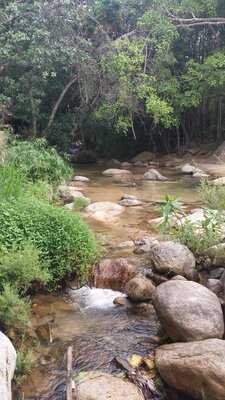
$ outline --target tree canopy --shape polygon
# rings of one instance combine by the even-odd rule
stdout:
[[[65,149],[78,139],[83,141],[86,145],[106,154],[123,142],[122,150],[125,154],[134,148],[144,146],[154,151],[168,151],[187,146],[194,140],[200,143],[209,140],[222,141],[225,131],[225,5],[223,0],[124,0],[32,0],[16,1],[2,0],[0,12],[0,115],[5,123],[9,121],[13,124],[15,131],[25,136],[44,136],[53,144]]]

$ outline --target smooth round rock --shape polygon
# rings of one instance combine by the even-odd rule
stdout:
[[[170,338],[175,342],[183,342],[208,339],[211,338],[222,338],[224,333],[224,325],[223,314],[220,302],[215,294],[205,287],[195,282],[176,280],[171,280],[158,286],[153,295],[153,304],[164,329]]]

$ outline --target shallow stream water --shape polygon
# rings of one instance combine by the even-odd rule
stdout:
[[[52,399],[50,395],[58,387],[59,398],[55,395],[54,399],[61,400],[60,395],[65,379],[65,354],[67,346],[72,343],[74,353],[73,367],[75,371],[100,370],[115,372],[117,368],[113,360],[115,356],[126,357],[135,353],[145,355],[150,354],[154,347],[151,343],[151,336],[157,335],[158,327],[155,313],[146,317],[135,314],[129,310],[113,306],[113,299],[122,294],[109,290],[84,287],[78,290],[70,289],[58,296],[48,295],[38,295],[33,300],[33,324],[37,329],[40,341],[35,355],[36,359],[35,366],[31,374],[23,386],[22,393],[24,400]],[[84,218],[105,244],[106,255],[110,257],[121,256],[128,256],[133,257],[132,250],[123,250],[116,248],[117,244],[129,240],[134,240],[144,233],[156,232],[155,227],[149,222],[151,218],[157,217],[157,205],[168,192],[181,200],[187,208],[198,208],[199,201],[194,178],[180,176],[175,169],[163,169],[159,171],[170,179],[166,182],[143,182],[140,178],[144,171],[137,168],[133,170],[136,179],[136,187],[125,187],[102,175],[104,168],[94,167],[89,168],[79,167],[78,174],[90,178],[90,183],[83,185],[83,193],[93,201],[107,201],[118,202],[123,194],[131,194],[147,203],[142,207],[128,207],[117,221],[109,225],[95,221],[83,214]],[[46,327],[43,333],[42,326]]]

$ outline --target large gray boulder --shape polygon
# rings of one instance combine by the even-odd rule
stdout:
[[[168,179],[162,175],[155,169],[150,169],[144,174],[144,178],[145,180],[156,181],[167,181]]]
[[[201,400],[225,400],[225,341],[217,339],[210,339],[208,340],[186,343],[178,343],[160,346],[156,351],[156,366],[163,380],[170,386],[186,394],[193,396],[193,398]]]
[[[224,333],[224,323],[222,309],[219,300],[215,294],[205,287],[195,282],[176,280],[171,280],[158,286],[153,295],[153,303],[159,318],[168,336],[175,342],[183,341],[184,342],[189,341],[202,340],[212,338],[222,338]]]
[[[79,400],[123,400],[127,399],[132,400],[144,400],[143,396],[136,386],[132,383],[124,380],[120,378],[100,371],[90,372],[79,374],[78,390],[78,394]]]
[[[163,242],[159,242],[152,246],[149,253],[152,262],[157,272],[162,273],[166,273],[171,272],[178,275],[182,275],[188,278],[192,279],[194,275],[195,271],[195,258],[192,253],[186,246],[176,242],[170,241],[165,241]]]
[[[14,347],[9,339],[1,332],[0,333],[0,399],[3,400],[10,400],[12,399],[11,388],[11,383],[14,373],[16,365],[16,352]]]

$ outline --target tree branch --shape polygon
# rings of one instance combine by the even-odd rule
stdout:
[[[184,27],[203,26],[208,26],[212,25],[216,26],[221,25],[225,25],[225,18],[220,17],[216,18],[180,18],[173,16],[171,17],[170,15],[170,20],[178,27]]]

